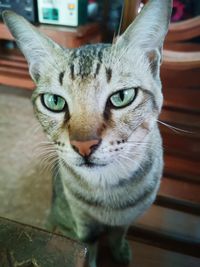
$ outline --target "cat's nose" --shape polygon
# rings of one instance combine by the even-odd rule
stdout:
[[[75,151],[77,151],[80,155],[86,157],[84,156],[88,156],[97,148],[101,141],[101,139],[96,139],[94,140],[82,141],[78,141],[74,140],[70,141],[71,144]]]

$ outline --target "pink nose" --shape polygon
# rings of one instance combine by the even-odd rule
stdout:
[[[72,146],[80,155],[85,156],[89,156],[95,148],[99,145],[100,141],[101,140],[96,140],[82,141],[78,141],[74,140],[70,142]]]

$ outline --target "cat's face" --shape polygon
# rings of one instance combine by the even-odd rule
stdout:
[[[169,20],[170,1],[158,1],[152,0],[139,17],[113,45],[100,45],[87,46],[73,50],[65,50],[41,35],[21,18],[13,14],[6,13],[4,17],[16,38],[29,63],[31,76],[38,86],[33,95],[33,102],[36,115],[48,136],[54,144],[59,156],[63,163],[75,170],[82,172],[92,172],[98,169],[99,173],[127,165],[137,166],[138,158],[145,156],[147,145],[153,133],[162,104],[161,84],[159,77],[159,70],[161,58],[161,51]]]
[[[114,162],[119,163],[120,160],[128,160],[130,156],[136,160],[140,150],[145,142],[146,135],[150,134],[155,125],[162,103],[162,98],[159,81],[155,81],[153,76],[149,67],[149,61],[139,55],[139,60],[137,54],[130,59],[124,57],[114,56],[116,47],[112,46],[102,45],[85,47],[65,53],[64,51],[57,66],[47,66],[47,74],[38,78],[38,86],[33,96],[33,101],[36,114],[44,129],[49,137],[55,144],[58,150],[60,157],[69,165],[73,167],[81,166],[83,168],[104,167]],[[87,159],[73,147],[73,141],[86,142],[90,140],[99,140],[92,152]]]

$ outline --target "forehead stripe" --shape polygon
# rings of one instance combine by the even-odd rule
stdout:
[[[60,85],[63,85],[63,79],[65,72],[64,71],[59,74],[59,79]]]
[[[112,77],[112,69],[110,68],[106,68],[106,72],[107,82],[109,83]]]
[[[74,70],[74,64],[71,64],[70,67],[70,71],[71,79],[74,80],[75,79]]]
[[[96,69],[94,75],[95,78],[99,73],[101,64],[99,63],[97,63]]]

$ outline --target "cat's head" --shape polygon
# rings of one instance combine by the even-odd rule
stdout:
[[[80,173],[91,174],[98,169],[99,181],[108,171],[118,173],[118,167],[126,173],[130,166],[134,169],[140,162],[139,158],[145,156],[147,145],[151,140],[162,105],[162,96],[159,72],[162,55],[162,49],[164,38],[167,32],[171,11],[171,0],[150,0],[143,10],[122,36],[121,35],[113,45],[98,44],[85,46],[77,49],[64,49],[42,34],[34,27],[29,24],[26,20],[12,12],[8,11],[3,14],[4,19],[29,63],[30,74],[37,86],[33,94],[33,103],[35,112],[40,122],[51,141],[54,143],[60,157],[65,164]]]

